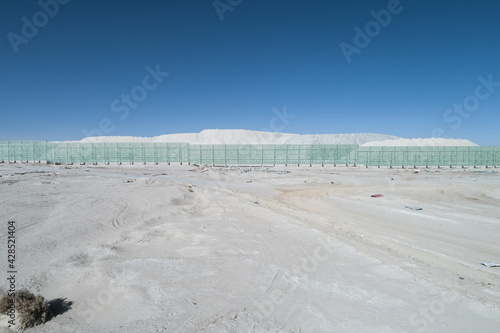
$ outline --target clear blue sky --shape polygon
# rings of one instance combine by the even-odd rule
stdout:
[[[267,129],[301,134],[366,132],[390,134],[410,138],[437,135],[469,139],[481,145],[500,145],[500,1],[429,0],[373,1],[339,0],[230,0],[208,1],[58,0],[41,0],[45,11],[37,1],[18,0],[0,2],[0,75],[0,140],[80,140],[87,133],[114,135],[148,136],[184,132],[197,132],[209,128],[258,130]],[[295,115],[284,122],[276,118],[273,108],[282,112],[285,106],[287,113]],[[147,66],[152,71],[169,72],[155,79],[148,74]],[[378,24],[371,11],[379,13]]]

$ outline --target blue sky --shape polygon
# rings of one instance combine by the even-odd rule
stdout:
[[[303,0],[137,1],[48,0],[34,1],[19,0],[0,2],[0,53],[2,57],[0,64],[0,140],[78,140],[89,134],[148,136],[184,132],[197,132],[208,128],[266,130],[304,134],[368,132],[390,134],[409,138],[439,136],[469,139],[481,145],[500,145],[499,125],[500,121],[500,2],[495,0],[473,1],[392,0],[388,1],[325,0],[307,1]],[[289,115],[279,120],[276,115],[285,113]]]

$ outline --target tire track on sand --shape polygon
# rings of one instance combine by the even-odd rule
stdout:
[[[146,221],[146,216],[149,212],[151,207],[150,201],[142,197],[137,197],[134,199],[140,199],[146,203],[146,208],[144,209],[135,205],[131,204],[128,200],[122,199],[125,205],[115,217],[112,221],[112,227],[117,229],[129,225],[133,225],[133,222],[141,222],[147,225],[150,225]],[[142,213],[139,212],[142,210]]]
[[[109,228],[113,227],[103,222],[101,218],[97,218],[97,219],[92,216],[93,215],[94,207],[96,203],[101,201],[100,199],[93,197],[87,197],[80,201],[76,201],[70,205],[69,210],[70,212],[94,223],[99,224],[103,226]]]

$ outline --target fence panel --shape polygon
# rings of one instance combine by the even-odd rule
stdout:
[[[192,144],[194,145],[189,145],[189,151],[190,155],[189,160],[191,163],[200,164],[202,163],[201,152],[201,146],[198,144]]]
[[[276,145],[262,145],[262,164],[265,165],[274,165],[276,164],[275,160],[275,156],[276,150],[275,152]]]
[[[238,145],[238,165],[244,165],[244,166],[253,164],[252,163],[252,154],[251,145]]]
[[[287,163],[285,164],[300,164],[300,145],[286,145],[287,153],[286,159]]]

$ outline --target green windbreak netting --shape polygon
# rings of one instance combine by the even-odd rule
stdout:
[[[239,145],[171,143],[92,143],[70,142],[12,141],[0,141],[0,162],[46,161],[53,163],[188,163],[216,165],[239,165],[244,166],[273,165],[330,164],[335,165],[398,166],[500,166],[500,147],[460,147],[456,146],[436,147],[363,147],[355,145],[322,145],[318,144],[302,145]]]
[[[359,147],[358,152],[358,163],[371,166],[499,166],[499,157],[500,147],[471,147],[449,146],[441,147]]]

